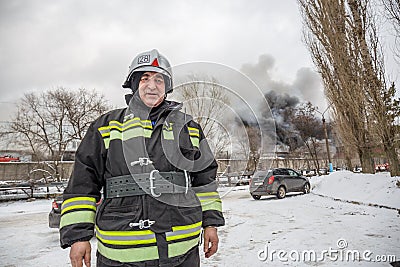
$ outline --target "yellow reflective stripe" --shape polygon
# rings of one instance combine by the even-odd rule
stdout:
[[[110,142],[110,138],[105,138],[104,140],[105,148],[108,149],[109,147]]]
[[[111,139],[112,140],[120,140],[124,141],[137,137],[141,137],[150,138],[152,133],[152,130],[139,127],[137,127],[125,131],[121,133],[121,132],[115,130],[111,131],[108,138],[104,138],[103,141],[104,139],[105,148],[108,149],[110,144]]]
[[[167,232],[166,235],[166,240],[168,241],[186,238],[189,237],[199,235],[201,230],[202,221],[196,223],[188,225],[178,226],[173,226],[172,228],[173,232]]]
[[[108,240],[103,238],[98,234],[96,234],[96,238],[102,242],[106,244],[117,245],[132,245],[147,244],[156,243],[156,239],[155,238],[150,240]]]
[[[60,229],[66,226],[74,224],[83,223],[90,223],[94,224],[95,220],[95,212],[93,211],[76,211],[70,213],[64,214],[61,216],[60,223]]]
[[[98,252],[105,257],[112,260],[122,262],[135,262],[151,260],[155,260],[159,258],[157,246],[144,247],[136,248],[130,248],[118,249],[110,248],[105,246],[100,242],[98,242],[97,245]]]
[[[202,221],[198,222],[193,224],[180,226],[173,226],[172,229],[173,231],[184,230],[195,228],[202,225]]]
[[[156,242],[155,233],[150,230],[128,231],[107,231],[99,229],[96,225],[96,237],[104,243],[108,244],[121,245],[127,245],[148,244]]]
[[[139,126],[152,129],[152,125],[150,120],[139,120],[141,119],[137,117],[122,123],[118,121],[112,120],[113,121],[109,121],[109,125],[100,127],[97,129],[101,132],[104,131],[108,131],[112,129],[117,129],[121,131],[123,131],[130,128],[135,126]]]
[[[63,201],[61,208],[61,214],[63,214],[68,211],[70,211],[76,209],[90,209],[96,211],[96,199],[92,197],[74,197]]]
[[[62,206],[64,206],[64,204],[68,204],[72,202],[79,201],[90,201],[94,203],[95,206],[96,203],[96,199],[93,197],[72,197],[74,198],[70,198],[66,200],[64,200]]]
[[[169,123],[167,125],[167,123],[163,125],[163,130],[173,131],[171,130],[173,130],[172,125],[175,124],[171,122]]]
[[[182,239],[193,236],[200,235],[201,229],[201,228],[193,232],[177,235],[171,236],[167,236],[166,239],[168,241]]]
[[[191,142],[194,147],[199,147],[199,138],[195,137],[190,137]]]
[[[222,203],[218,192],[214,191],[215,192],[208,192],[196,193],[196,195],[199,199],[202,207],[202,210],[203,212],[207,210],[215,210],[223,212],[222,211]]]
[[[101,234],[113,236],[138,236],[145,235],[154,234],[154,232],[150,230],[131,231],[108,231],[99,229],[96,225],[96,231],[99,231]]]
[[[63,214],[68,211],[76,209],[90,209],[96,211],[96,207],[91,205],[76,205],[68,207],[64,209],[63,208],[61,214]]]
[[[101,134],[103,138],[104,137],[109,137],[110,136],[110,132],[105,133]]]
[[[215,192],[207,192],[197,193],[195,194],[199,197],[208,196],[219,196],[219,193],[214,191]]]
[[[174,136],[173,131],[162,130],[164,131],[162,131],[163,133],[163,138],[166,140],[174,140]]]
[[[205,203],[201,202],[202,211],[212,210],[216,210],[222,212],[222,204],[221,200],[217,200],[219,201],[208,201]]]
[[[125,131],[131,128],[139,126],[141,128],[147,128],[152,129],[152,125],[150,124],[151,125],[146,125],[139,122],[138,123],[134,123],[130,125],[124,127],[120,127],[115,125],[108,126],[108,129],[113,130],[115,129],[121,131]]]
[[[188,127],[189,133],[190,136],[199,137],[200,137],[200,133],[199,129],[191,127]]]
[[[211,198],[209,199],[200,199],[201,204],[211,202],[218,201],[216,202],[221,202],[221,199],[217,198]]]
[[[171,258],[177,256],[182,255],[186,253],[191,249],[199,244],[199,237],[196,238],[191,240],[190,240],[178,242],[170,244],[168,244],[168,257]]]
[[[196,137],[200,137],[200,134],[194,133],[189,133],[190,136]]]
[[[123,126],[130,124],[132,122],[140,122],[144,124],[150,124],[151,126],[151,120],[142,120],[138,117],[135,117],[122,123],[118,121],[115,120],[109,121],[109,125],[113,124],[117,124],[121,126],[121,127],[125,127]],[[105,127],[107,127],[106,125]]]
[[[190,131],[193,131],[199,133],[199,129],[191,127],[188,127],[189,132]]]
[[[128,140],[132,138],[139,137],[147,137],[147,138],[151,137],[152,131],[153,130],[150,130],[142,128],[138,127],[140,128],[136,128],[130,129],[121,133],[122,132],[116,131],[111,131],[110,138],[110,140],[120,140],[124,141]]]
[[[109,126],[102,126],[104,127],[99,127],[98,130],[102,135],[108,133],[110,131]]]
[[[121,123],[121,122],[114,120],[109,121],[109,126],[113,124],[116,124],[122,127],[126,126],[127,125],[128,125],[133,122],[136,123],[141,122],[139,123],[147,124],[151,124],[151,121],[149,120],[142,120],[138,117],[135,117],[131,119]],[[106,127],[108,126],[103,126]]]
[[[131,129],[125,132],[113,131],[111,131],[110,138],[110,140],[115,140],[117,139],[122,140],[126,139],[124,140],[130,139],[129,137],[133,138],[134,137],[144,136],[144,129],[142,128],[133,128],[135,129]]]
[[[150,120],[139,120],[141,119],[137,117],[122,123],[114,120],[109,122],[109,126],[103,126],[98,128],[98,130],[102,136],[103,137],[109,137],[112,130],[118,130],[121,132],[126,131],[134,127],[138,127],[148,129],[152,130],[151,129],[153,128]],[[107,144],[106,147],[108,148]]]

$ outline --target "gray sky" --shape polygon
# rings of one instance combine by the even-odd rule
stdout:
[[[307,50],[301,40],[302,23],[296,0],[257,0],[253,1],[237,0],[205,1],[143,1],[121,0],[106,1],[82,0],[43,0],[39,1],[27,0],[0,0],[0,61],[3,67],[0,73],[0,107],[7,111],[1,115],[0,120],[7,120],[8,112],[13,112],[11,103],[15,102],[26,92],[47,90],[60,86],[71,88],[95,88],[103,93],[113,106],[122,106],[125,91],[121,87],[132,59],[137,53],[156,48],[168,58],[173,66],[187,62],[202,61],[219,63],[244,72],[258,84],[263,91],[274,90],[297,96],[323,108],[325,104],[321,85]]]

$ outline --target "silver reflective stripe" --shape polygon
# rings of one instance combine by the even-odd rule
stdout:
[[[74,202],[64,203],[62,205],[62,209],[65,209],[72,206],[81,205],[88,205],[95,206],[95,203],[92,201],[72,201]]]
[[[201,228],[201,226],[199,226],[191,229],[183,230],[179,230],[172,232],[167,232],[166,235],[168,237],[176,236],[181,235],[183,235],[195,232],[200,230]]]
[[[102,135],[106,134],[110,132],[110,130],[108,127],[107,129],[103,128],[100,128],[98,129],[101,135]]]
[[[96,225],[96,236],[98,240],[105,244],[118,245],[130,245],[151,244],[156,243],[155,233],[150,230],[130,231],[110,231],[100,230]]]
[[[111,121],[109,124],[109,127],[116,127],[122,130],[124,130],[129,127],[134,125],[137,126],[148,127],[152,128],[151,122],[147,121],[141,120],[139,118],[135,118],[125,123],[120,123],[115,121]]]
[[[218,195],[213,195],[215,196],[198,196],[199,200],[215,199],[220,199]]]
[[[97,232],[97,236],[103,239],[108,240],[125,241],[136,240],[134,241],[141,240],[146,240],[153,239],[155,238],[155,234],[139,235],[120,236],[112,235],[100,234],[102,233]]]

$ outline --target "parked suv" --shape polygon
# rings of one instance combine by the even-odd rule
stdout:
[[[265,171],[258,171],[254,174],[250,184],[250,194],[254,199],[259,200],[261,196],[268,195],[275,195],[279,198],[285,198],[287,192],[297,192],[310,193],[310,185],[309,181],[307,177],[301,175],[295,171],[291,169],[285,168],[276,168],[271,170]]]

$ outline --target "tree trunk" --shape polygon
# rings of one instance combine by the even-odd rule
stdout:
[[[352,170],[353,169],[352,165],[351,158],[348,154],[349,153],[345,152],[345,157],[346,165],[348,169],[348,170]]]
[[[362,170],[363,173],[375,173],[374,161],[373,160],[371,150],[368,146],[367,148],[363,148],[359,149],[359,154]]]
[[[400,176],[400,164],[398,155],[397,155],[395,147],[393,146],[385,145],[384,143],[384,147],[386,155],[389,161],[390,167],[389,165],[390,171],[390,173],[392,177],[395,176]]]

